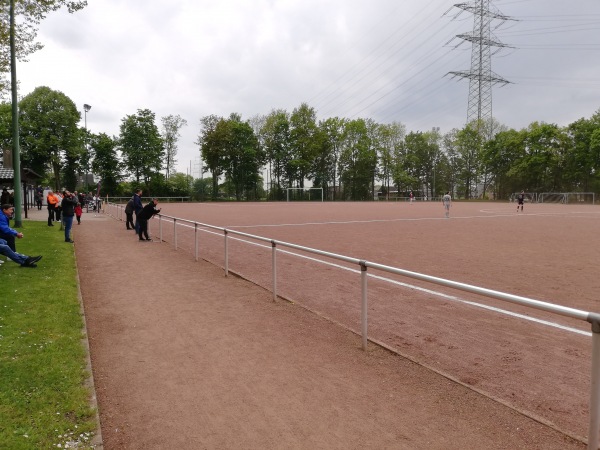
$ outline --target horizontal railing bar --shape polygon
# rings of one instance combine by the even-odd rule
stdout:
[[[439,285],[494,298],[525,306],[534,308],[585,321],[587,321],[591,313],[585,311],[519,296],[463,283],[423,274],[367,261],[365,263],[367,267],[373,268],[419,280],[430,282]]]
[[[598,314],[577,309],[515,295],[467,284],[389,266],[312,248],[251,234],[207,224],[200,223],[174,217],[162,215],[164,217],[179,221],[184,220],[201,226],[224,231],[228,233],[237,235],[290,248],[339,260],[354,264],[361,264],[361,260],[368,267],[448,287],[489,297],[532,308],[549,312],[576,319],[590,322],[592,318],[596,319]]]

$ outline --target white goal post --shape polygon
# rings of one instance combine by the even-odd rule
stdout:
[[[595,192],[565,192],[561,193],[553,192],[547,192],[545,193],[540,193],[538,196],[538,203],[549,203],[572,204],[595,204]]]
[[[311,188],[287,188],[286,192],[288,197],[286,197],[288,202],[293,201],[324,201],[323,196],[323,188]]]

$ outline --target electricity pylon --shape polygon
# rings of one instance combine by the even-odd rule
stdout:
[[[491,69],[491,56],[504,48],[511,47],[500,42],[494,35],[492,31],[492,21],[501,21],[493,28],[496,29],[506,21],[513,19],[500,13],[496,8],[491,6],[492,0],[475,0],[471,2],[455,4],[454,7],[461,9],[454,18],[458,17],[464,10],[474,14],[474,24],[472,33],[460,34],[455,37],[472,43],[471,62],[471,68],[467,71],[452,71],[448,73],[453,77],[465,78],[469,79],[469,92],[467,114],[467,124],[475,120],[479,124],[492,124],[492,85],[507,85],[511,82],[494,73]]]

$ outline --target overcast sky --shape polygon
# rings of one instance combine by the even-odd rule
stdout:
[[[76,14],[52,13],[40,26],[39,40],[46,46],[17,67],[21,97],[43,85],[62,92],[72,99],[83,114],[83,103],[93,106],[87,114],[87,127],[93,132],[118,136],[122,118],[144,108],[155,112],[159,128],[161,117],[171,114],[187,119],[179,144],[177,170],[199,176],[199,149],[194,143],[200,131],[199,118],[211,114],[226,116],[235,111],[245,119],[280,108],[290,112],[304,101],[317,110],[318,117],[371,118],[381,123],[402,122],[409,131],[426,131],[439,126],[442,133],[465,126],[469,82],[445,75],[451,71],[469,70],[471,63],[471,45],[453,36],[473,31],[473,16],[453,6],[457,0],[225,0],[88,0],[89,6]],[[588,118],[600,108],[600,0],[507,0],[490,2],[496,10],[515,20],[492,23],[496,37],[508,47],[492,57],[492,71],[513,83],[493,89],[493,115],[499,122],[518,130],[537,120],[564,126],[582,117]]]

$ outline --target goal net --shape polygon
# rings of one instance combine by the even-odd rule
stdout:
[[[323,202],[323,188],[287,188],[287,201],[318,201]]]
[[[595,204],[595,193],[591,192],[568,192],[564,193],[543,193],[539,194],[538,199],[539,203],[549,203],[572,204]]]
[[[537,200],[537,193],[529,192],[524,192],[524,201],[530,203],[535,203]],[[520,192],[515,193],[511,194],[510,199],[511,202],[517,202],[517,199],[520,194]]]

